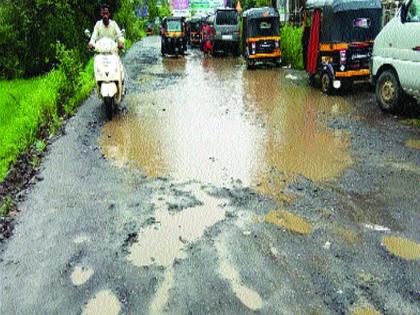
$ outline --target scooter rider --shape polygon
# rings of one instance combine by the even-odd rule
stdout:
[[[102,38],[106,37],[110,38],[114,40],[118,43],[118,48],[123,50],[125,40],[123,35],[119,27],[115,21],[110,18],[111,14],[110,13],[109,6],[105,3],[101,8],[101,20],[96,23],[94,30],[88,45],[89,49],[93,49],[96,41]]]

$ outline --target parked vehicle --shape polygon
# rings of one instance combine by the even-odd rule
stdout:
[[[372,66],[372,80],[375,86],[376,95],[377,101],[381,109],[386,112],[395,112],[404,104],[408,97],[420,97],[420,0],[407,0],[403,5],[398,13],[383,29],[376,38],[373,51]]]
[[[242,16],[242,53],[246,61],[248,69],[254,66],[256,62],[272,62],[277,65],[281,64],[280,34],[279,15],[276,9],[266,7],[261,8],[256,8],[245,11]]]
[[[211,19],[211,27],[213,31],[212,41],[213,53],[220,52],[227,53],[231,52],[234,56],[238,56],[239,54],[240,31],[239,30],[240,24],[240,20],[238,12],[234,9],[230,8],[225,8],[221,9],[217,9],[215,12],[214,19]]]
[[[202,22],[201,19],[201,17],[194,17],[189,20],[189,41],[192,46],[199,46],[201,41],[201,34],[200,36]]]
[[[304,48],[306,52],[306,67],[311,83],[313,83],[316,75],[320,76],[321,90],[328,95],[335,89],[346,89],[351,87],[354,81],[368,80],[370,75],[369,67],[373,46],[373,41],[381,29],[382,21],[382,8],[380,0],[307,0],[305,19],[312,22],[309,36],[309,40]]]
[[[102,100],[104,105],[106,117],[111,120],[118,106],[121,102],[123,98],[125,89],[124,84],[124,80],[125,76],[124,69],[119,53],[118,44],[111,38],[104,37],[96,41],[94,49],[95,53],[94,60],[94,69],[96,84],[96,88],[98,95]],[[90,38],[91,34],[89,30],[85,30],[86,37]]]
[[[185,36],[185,27],[184,18],[178,17],[167,17],[163,19],[160,33],[161,37],[161,52],[162,56],[167,55],[175,55],[177,58],[179,54],[184,55],[187,48]]]

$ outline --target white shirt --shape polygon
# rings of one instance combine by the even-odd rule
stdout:
[[[100,39],[105,37],[110,38],[116,41],[121,44],[124,44],[124,38],[121,31],[116,22],[110,19],[109,23],[106,27],[102,20],[98,21],[95,26],[94,30],[89,43],[93,45]]]

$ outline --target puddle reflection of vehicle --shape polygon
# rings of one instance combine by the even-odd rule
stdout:
[[[310,78],[310,84],[314,83],[315,76],[320,76],[321,90],[326,94],[332,93],[334,89],[350,89],[354,81],[368,81],[370,72],[370,62],[372,54],[373,41],[381,29],[382,19],[382,6],[380,0],[363,1],[355,0],[334,0],[330,1],[308,0],[305,13],[305,23],[306,29],[303,41],[303,46],[306,70]]]
[[[182,73],[186,71],[186,62],[185,58],[165,58],[162,60],[162,64],[166,72],[173,73]]]
[[[178,57],[179,54],[184,55],[187,49],[185,31],[185,27],[184,18],[178,17],[169,17],[163,19],[160,33],[161,37],[161,52],[162,56],[168,55],[172,55]]]

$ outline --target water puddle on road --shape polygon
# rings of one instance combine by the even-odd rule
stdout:
[[[354,308],[351,312],[351,315],[381,315],[381,313],[371,306],[369,305],[365,305],[367,306],[362,306]]]
[[[76,266],[70,277],[72,282],[75,286],[80,286],[84,284],[90,279],[94,272],[92,268],[88,267],[78,266]]]
[[[164,200],[159,200],[155,202],[156,210],[154,223],[142,229],[138,234],[138,241],[132,245],[127,260],[131,263],[138,267],[154,265],[161,266],[165,268],[164,278],[157,289],[156,293],[149,307],[149,313],[154,314],[161,314],[165,307],[169,297],[170,291],[174,283],[174,263],[178,260],[185,258],[186,254],[185,250],[189,244],[197,241],[202,238],[206,230],[225,218],[225,210],[219,205],[220,200],[210,196],[198,187],[193,187],[191,192],[198,201],[200,205],[184,209],[178,212],[170,213],[168,207]]]
[[[420,150],[420,140],[418,139],[410,139],[405,142],[405,144],[407,147]]]
[[[265,216],[264,220],[266,223],[270,223],[276,225],[285,229],[293,233],[303,235],[308,235],[312,233],[313,227],[310,223],[301,217],[284,210],[277,210],[279,211],[272,210]]]
[[[420,245],[414,241],[394,236],[384,236],[383,239],[383,244],[388,251],[392,254],[399,257],[403,258],[407,260],[420,260]]]
[[[241,180],[244,186],[251,187],[278,200],[286,200],[284,191],[285,183],[299,174],[315,181],[325,180],[338,176],[353,163],[348,151],[349,133],[331,129],[325,125],[328,119],[349,113],[350,107],[346,100],[340,97],[325,97],[317,90],[292,85],[281,70],[271,69],[248,71],[234,59],[191,58],[177,67],[178,60],[167,60],[162,67],[185,71],[186,75],[164,89],[148,93],[127,95],[129,113],[118,117],[104,126],[99,142],[105,156],[119,166],[129,165],[139,168],[150,177],[171,176],[178,180],[187,181],[191,179],[219,186],[228,184],[233,180]]]
[[[82,315],[95,315],[99,314],[104,315],[118,315],[121,310],[121,305],[119,301],[115,295],[109,290],[102,290],[95,295],[88,303],[86,307],[82,313]]]
[[[260,295],[254,290],[246,286],[241,279],[240,274],[229,260],[228,258],[230,254],[222,240],[219,239],[215,241],[215,246],[218,253],[219,265],[219,272],[222,278],[228,281],[233,291],[236,296],[241,302],[243,304],[250,309],[255,311],[261,308],[263,304],[263,301]]]

